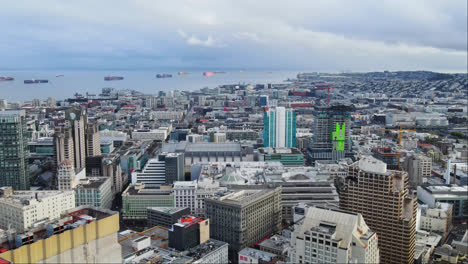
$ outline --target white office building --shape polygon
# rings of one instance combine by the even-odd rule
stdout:
[[[144,141],[150,141],[157,140],[162,141],[166,140],[167,136],[168,136],[168,132],[167,128],[160,128],[158,129],[142,129],[136,130],[132,132],[132,139],[134,139]]]
[[[380,263],[377,234],[368,228],[361,214],[326,208],[313,207],[308,209],[302,222],[297,225],[291,237],[289,256],[289,262],[296,263]]]
[[[157,159],[152,159],[148,160],[148,161],[144,167],[141,172],[132,172],[132,184],[142,183],[148,186],[158,186],[164,184],[166,179],[165,165],[165,161],[161,161]]]
[[[20,233],[34,227],[42,221],[47,220],[51,221],[55,219],[59,219],[61,214],[66,211],[75,207],[75,195],[74,191],[15,191],[10,187],[0,187],[0,227],[7,230],[10,226]]]

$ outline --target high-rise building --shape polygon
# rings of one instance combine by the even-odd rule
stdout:
[[[360,213],[369,227],[378,234],[381,260],[386,263],[413,263],[415,247],[416,231],[417,198],[408,192],[408,177],[407,173],[402,171],[387,170],[387,164],[370,156],[366,156],[358,161],[350,165],[348,169],[348,175],[345,180],[344,184],[340,187],[340,208],[344,210]]]
[[[48,97],[46,101],[47,106],[51,108],[55,108],[57,106],[56,101],[56,99],[52,97]]]
[[[88,177],[80,180],[75,188],[75,196],[76,206],[87,205],[109,209],[111,208],[112,204],[113,196],[111,186],[111,178],[107,177]]]
[[[32,106],[35,107],[40,107],[42,103],[40,99],[33,99],[31,103]]]
[[[66,110],[66,119],[71,127],[72,131],[74,151],[74,158],[75,168],[85,168],[86,149],[85,136],[85,131],[87,120],[86,113],[80,109],[76,108],[70,108]]]
[[[2,187],[0,190],[0,227],[7,230],[10,226],[20,233],[25,231],[32,227],[39,221],[47,219],[52,220],[60,218],[60,215],[65,211],[75,207],[75,196],[74,191],[13,191],[13,188],[9,187]]]
[[[138,172],[133,172],[132,177],[132,183],[143,183],[150,187],[150,185],[157,186],[163,184],[171,184],[177,181],[184,181],[184,153],[168,153],[164,152],[159,155],[157,159],[150,159],[146,164],[142,171]]]
[[[83,168],[77,169],[75,169],[71,161],[67,160],[64,160],[58,167],[57,171],[58,189],[62,191],[69,190],[73,190],[76,186],[77,185],[79,180],[85,178],[86,176],[85,170]]]
[[[125,173],[122,173],[120,162],[120,155],[113,153],[109,155],[103,156],[102,163],[102,172],[103,172],[102,176],[105,176],[111,178],[112,184],[112,191],[114,195],[123,191],[123,187],[127,184],[127,178]]]
[[[414,186],[418,186],[423,184],[424,180],[422,179],[425,177],[430,177],[432,172],[432,158],[419,154],[418,155],[414,155],[406,158],[405,162],[403,164],[404,169],[408,172],[409,178],[410,183]]]
[[[289,262],[294,263],[379,263],[379,256],[378,239],[377,234],[368,227],[361,214],[333,209],[318,207],[312,207],[307,210],[306,215],[296,227],[291,237],[289,255]]]
[[[281,187],[276,189],[254,190],[242,190],[219,197],[205,198],[206,217],[212,220],[210,221],[211,238],[229,243],[229,258],[233,261],[237,261],[238,258],[237,253],[242,249],[253,245],[269,235],[280,230],[281,226]]]
[[[101,155],[100,138],[100,136],[99,129],[96,123],[88,123],[86,130],[85,139],[86,137],[86,157],[95,156]]]
[[[165,165],[165,183],[167,184],[171,184],[177,181],[184,181],[184,175],[185,177],[184,170],[185,162],[183,153],[163,153],[159,155],[159,160],[160,160],[164,161]]]
[[[0,109],[6,109],[8,106],[8,101],[5,99],[0,99]]]
[[[293,110],[288,110],[283,107],[277,107],[265,110],[264,117],[264,146],[266,147],[285,148],[291,148],[296,146],[296,116]]]
[[[351,113],[352,109],[350,106],[342,105],[335,105],[323,108],[319,108],[316,112],[313,127],[313,131],[314,135],[312,140],[309,145],[308,152],[309,158],[313,163],[317,160],[337,160],[348,157],[352,159],[353,155],[350,137],[351,119]]]
[[[54,149],[55,161],[57,166],[66,160],[70,161],[74,168],[75,166],[74,144],[73,140],[72,129],[67,125],[63,126],[59,126],[55,128],[54,141]]]
[[[18,190],[29,190],[30,184],[28,160],[29,156],[28,141],[28,133],[26,125],[25,114],[24,110],[9,110],[5,111],[0,111],[0,186],[10,186]]]

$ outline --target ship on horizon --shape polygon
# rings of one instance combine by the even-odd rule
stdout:
[[[0,76],[0,81],[12,81],[15,79],[12,77],[4,76]]]
[[[224,74],[227,72],[221,71],[216,71],[212,73],[216,74]]]
[[[42,83],[48,83],[49,81],[45,79],[31,79],[29,80],[24,80],[24,84]]]
[[[178,75],[183,75],[190,74],[188,72],[178,72]]]
[[[123,78],[125,77],[117,76],[105,76],[104,79],[106,81],[121,80],[125,79]]]
[[[62,74],[58,75],[55,76],[57,77],[64,77],[64,75]]]
[[[172,78],[172,74],[160,73],[162,74],[156,74],[156,78]]]

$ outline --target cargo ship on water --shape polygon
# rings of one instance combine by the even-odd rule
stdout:
[[[190,74],[188,72],[178,72],[178,75],[183,75]]]
[[[124,78],[125,77],[117,76],[107,76],[103,78],[105,79],[103,80],[108,81],[119,80],[123,80]]]
[[[59,77],[64,77],[64,75],[60,74],[61,75],[56,75],[57,79]]]
[[[215,74],[212,72],[204,72],[203,75],[206,76],[212,76]]]
[[[12,77],[4,76],[0,76],[0,81],[12,81],[15,79]]]
[[[49,81],[45,79],[32,79],[30,80],[24,80],[24,84],[43,83],[48,83]]]
[[[212,73],[216,74],[224,74],[227,72],[221,71],[216,71]]]
[[[156,78],[172,78],[172,74],[169,74],[164,73],[160,74],[156,74]]]

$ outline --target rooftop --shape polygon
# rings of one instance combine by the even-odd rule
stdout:
[[[239,252],[239,257],[246,256],[256,259],[260,260],[260,259],[266,262],[269,262],[273,260],[278,255],[271,253],[267,252],[251,248],[245,248],[240,251]]]
[[[453,184],[453,185],[442,184],[440,185],[425,185],[421,186],[421,188],[434,195],[449,195],[464,196],[468,196],[468,186],[462,186]]]
[[[81,189],[97,189],[102,185],[108,180],[110,181],[110,178],[108,177],[87,177],[89,178],[80,179],[76,188]]]
[[[209,239],[209,240],[195,247],[190,249],[188,253],[186,255],[195,259],[198,259],[219,248],[225,245],[229,245],[225,242],[220,241],[213,239]]]
[[[185,207],[148,207],[147,209],[155,211],[157,211],[168,214],[173,214],[181,211],[187,208]]]

